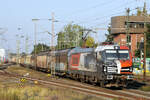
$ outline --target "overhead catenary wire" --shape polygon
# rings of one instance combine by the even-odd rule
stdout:
[[[78,13],[89,11],[88,9],[90,9],[90,8],[93,9],[93,8],[97,8],[98,7],[98,5],[102,4],[100,7],[102,7],[102,6],[106,6],[106,3],[107,5],[110,5],[111,3],[105,2],[105,5],[102,3],[96,5],[88,8],[88,9],[81,9],[81,10],[78,10]],[[117,11],[120,11],[120,9],[118,9],[118,8],[122,7],[123,5],[129,5],[129,3],[132,4],[136,1],[128,2],[127,3],[123,4],[116,7],[116,6],[113,8],[113,10],[116,10],[117,9]],[[81,22],[79,22],[77,24],[80,24],[80,23],[88,23],[90,20],[91,22],[97,21],[97,20],[100,20],[100,18],[98,17],[93,19],[95,19],[89,20],[87,21],[87,20],[86,21],[81,21]],[[60,23],[69,23],[69,22],[75,22],[75,21],[65,21],[64,19],[63,21],[59,21]],[[107,17],[107,15],[106,16],[102,16],[104,18]],[[76,14],[76,13],[73,13],[73,14]],[[112,12],[112,10],[110,12]],[[108,17],[110,17],[110,15]],[[70,16],[72,16],[70,15]],[[85,18],[84,19],[85,20]],[[108,3],[108,4],[107,3]],[[121,8],[122,9],[122,8]],[[120,12],[119,12],[120,13]]]
[[[67,15],[66,19],[67,18],[78,13],[78,14],[81,13],[83,14],[85,12],[92,10],[92,9],[104,6],[107,6],[115,2],[111,1],[107,1],[109,2],[104,2],[93,6],[91,7],[78,10],[68,15]],[[65,23],[67,22],[71,22],[69,21],[60,21]],[[74,20],[73,22],[75,22]]]
[[[117,8],[119,8],[123,6],[123,5],[127,5],[125,4],[121,5],[120,5],[116,7],[114,7],[116,8],[108,12],[113,12],[111,11],[118,9],[116,10],[120,12],[117,12],[113,14],[106,15],[92,19],[93,20],[88,20],[79,22],[79,24],[82,23],[88,23],[89,21],[93,22],[104,18],[112,16],[118,14],[126,12],[124,11],[119,11],[121,10]],[[133,2],[130,2],[131,5]],[[127,2],[127,4],[128,4],[128,3]],[[121,8],[121,9],[122,9],[123,8]],[[85,20],[85,19],[84,18],[84,20]]]
[[[107,0],[107,2],[103,2],[92,6],[90,7],[85,8],[77,10],[69,14],[68,16],[71,16],[78,13],[79,15],[79,13],[83,13],[98,7],[100,7],[111,4],[112,2],[113,4],[113,0],[108,0],[110,1]]]

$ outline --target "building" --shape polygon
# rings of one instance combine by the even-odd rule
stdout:
[[[146,28],[144,24],[145,22],[148,23],[150,22],[150,18],[142,16],[129,16],[128,20],[127,22],[127,17],[125,16],[115,16],[117,17],[112,17],[111,20],[111,33],[113,36],[113,41],[118,44],[121,45],[127,45],[127,32],[129,33],[129,37],[128,40],[129,46],[131,50],[133,56],[133,58],[135,54],[135,50],[138,49],[139,45],[139,43],[144,41],[144,33],[146,30]],[[127,28],[127,24],[128,26],[128,31]]]

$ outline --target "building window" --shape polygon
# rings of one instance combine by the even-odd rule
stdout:
[[[128,22],[129,28],[144,28],[144,22]],[[127,22],[125,22],[125,26],[127,29]]]
[[[144,23],[140,23],[139,26],[139,28],[144,28]]]

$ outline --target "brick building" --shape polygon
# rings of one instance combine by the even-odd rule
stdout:
[[[144,33],[146,29],[146,27],[144,27],[144,22],[150,22],[150,18],[147,18],[143,16],[129,16],[129,20],[128,22],[129,28],[128,32],[129,30],[129,43],[133,57],[134,57],[135,51],[137,48],[138,50],[139,43],[144,40],[144,36],[143,32]],[[111,33],[113,36],[113,41],[118,44],[121,45],[125,45],[127,44],[126,39],[127,41],[127,28],[126,30],[127,24],[127,17],[125,16],[115,16],[117,17],[112,17],[111,20]]]

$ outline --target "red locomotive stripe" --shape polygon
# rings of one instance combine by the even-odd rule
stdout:
[[[122,74],[132,74],[132,72],[119,72]]]

